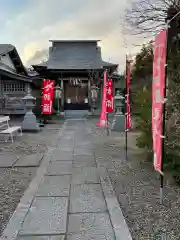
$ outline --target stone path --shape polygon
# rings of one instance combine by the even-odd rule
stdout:
[[[63,127],[57,142],[57,146],[45,155],[38,170],[37,175],[32,182],[29,188],[25,193],[4,232],[0,239],[17,240],[102,240],[128,240],[132,239],[118,203],[106,170],[95,158],[93,145],[91,141],[91,130],[89,125],[83,120],[67,120]],[[20,162],[16,164],[21,164],[21,160]]]

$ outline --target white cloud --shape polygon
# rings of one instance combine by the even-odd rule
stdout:
[[[121,32],[120,20],[127,0],[115,0],[111,1],[107,0],[91,0],[87,1],[79,0],[32,0],[32,3],[26,11],[19,15],[14,19],[12,19],[6,23],[6,31],[11,33],[12,42],[18,49],[24,62],[27,64],[30,59],[35,61],[34,53],[38,52],[38,59],[40,56],[40,51],[44,54],[47,52],[43,50],[48,48],[49,43],[49,39],[79,39],[77,38],[86,39],[101,39],[102,53],[104,60],[111,60],[112,62],[119,63],[123,68],[126,50],[124,43],[124,38]]]

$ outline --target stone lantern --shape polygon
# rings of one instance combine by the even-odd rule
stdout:
[[[122,116],[123,112],[124,102],[124,98],[118,89],[115,95],[115,111],[117,114],[121,114]]]
[[[25,107],[27,111],[24,117],[24,119],[22,125],[22,130],[25,131],[39,131],[40,129],[39,125],[36,120],[36,116],[34,114],[32,110],[34,107],[36,103],[36,98],[31,95],[31,91],[29,86],[28,89],[28,91],[26,96],[22,99],[24,103]]]
[[[124,98],[118,89],[115,96],[115,108],[116,110],[113,121],[112,122],[112,129],[111,129],[112,131],[123,132],[125,131],[125,115],[123,113],[122,109],[124,105]]]

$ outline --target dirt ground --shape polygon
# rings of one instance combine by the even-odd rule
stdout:
[[[91,120],[92,124],[94,148],[95,148],[95,157],[100,159],[102,163],[107,169],[117,195],[121,207],[134,240],[179,240],[180,238],[179,224],[180,220],[180,187],[176,186],[174,182],[168,173],[165,173],[164,200],[163,206],[159,203],[159,186],[160,188],[159,174],[153,172],[152,163],[144,162],[140,161],[137,156],[138,149],[135,147],[137,133],[129,132],[128,135],[128,159],[126,162],[125,157],[124,144],[125,138],[124,134],[112,132],[110,137],[106,137],[106,131],[99,130]]]
[[[0,169],[0,235],[8,222],[12,214],[16,208],[18,203],[20,199],[29,185],[36,173],[38,166],[34,167],[12,167],[14,166],[6,168],[2,167]],[[56,136],[58,131],[62,125],[63,121],[58,122],[53,124],[48,124],[43,128],[41,132],[37,133],[23,133],[23,137],[17,137],[14,143],[4,143],[2,140],[0,143],[0,154],[6,154],[11,156],[16,157],[38,154],[44,154],[48,149],[48,147],[51,147]]]

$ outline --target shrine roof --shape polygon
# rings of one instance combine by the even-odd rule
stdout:
[[[47,69],[75,69],[73,70],[80,69],[101,69],[102,67],[102,63],[101,54],[97,51],[98,47],[97,44],[97,40],[92,41],[88,40],[84,41],[78,40],[60,41],[62,40],[58,41],[53,41],[52,44],[53,44],[49,53],[49,57]]]
[[[107,67],[108,68],[114,69],[118,67],[118,64],[109,63],[102,60],[101,52],[101,48],[97,45],[98,40],[52,40],[51,39],[52,45],[49,49],[49,57],[48,61],[43,62],[39,64],[33,65],[32,65],[35,70],[36,68],[38,72],[40,69],[55,70],[89,70],[94,69],[101,70]]]
[[[83,70],[81,71],[88,70],[98,70],[102,71],[105,68],[109,68],[113,70],[114,71],[118,66],[118,64],[111,63],[103,61],[102,58],[101,53],[101,49],[98,45],[99,40],[51,40],[49,41],[53,44],[49,48],[49,58],[48,60],[38,64],[34,65],[32,65],[34,69],[38,72],[43,70],[44,69],[48,70],[63,71],[74,71]]]
[[[103,66],[106,67],[114,67],[112,66],[117,67],[118,67],[118,64],[108,62],[104,61],[102,61]]]
[[[90,39],[84,40],[84,39],[70,40],[66,39],[68,40],[63,39],[65,40],[62,39],[60,40],[49,40],[49,42],[56,43],[95,43],[100,42],[100,40]]]

